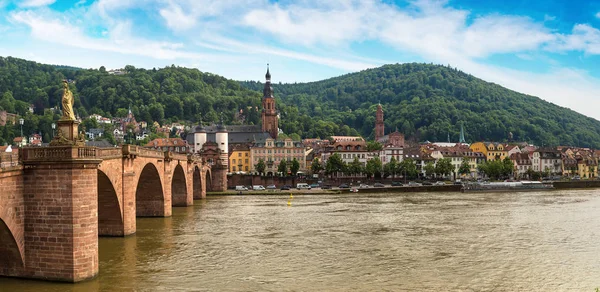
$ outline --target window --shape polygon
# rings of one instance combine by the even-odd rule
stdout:
[[[235,164],[236,163],[236,159],[232,159],[232,163]]]
[[[233,167],[233,171],[236,171],[236,167],[234,165]]]
[[[245,166],[245,171],[248,171],[249,169],[249,167],[247,166]]]
[[[248,159],[245,159],[245,163],[247,164],[248,163]]]
[[[238,157],[241,157],[242,155],[242,153],[240,152],[238,152]]]
[[[248,152],[246,152],[245,155],[245,157],[248,157]]]

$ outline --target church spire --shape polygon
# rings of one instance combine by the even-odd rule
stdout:
[[[265,76],[266,80],[263,91],[262,108],[262,131],[270,134],[271,138],[276,139],[278,135],[278,116],[274,97],[273,93],[273,89],[271,83],[271,76],[269,68],[269,64],[267,64],[267,71]]]
[[[270,81],[271,77],[269,70],[269,65],[267,62],[267,71],[265,77],[267,81]]]
[[[267,71],[265,76],[266,80],[263,91],[263,98],[273,98],[273,89],[271,85],[271,75],[269,69],[269,64],[267,64]]]

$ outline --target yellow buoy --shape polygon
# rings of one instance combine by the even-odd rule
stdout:
[[[293,196],[291,192],[290,195],[290,199],[293,199]]]
[[[290,202],[289,200],[287,203],[288,206],[291,206],[292,204],[291,200]]]

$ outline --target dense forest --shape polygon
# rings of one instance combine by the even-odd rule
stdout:
[[[112,75],[102,67],[98,69],[81,69],[65,66],[44,65],[38,63],[10,57],[4,58],[0,57],[0,109],[23,116],[25,120],[23,131],[25,135],[37,132],[47,133],[51,131],[51,123],[58,119],[58,111],[62,93],[61,82],[64,78],[71,80],[70,86],[75,98],[75,113],[82,118],[94,113],[109,117],[124,117],[130,107],[138,121],[157,122],[162,124],[171,121],[186,121],[191,124],[196,123],[201,120],[206,123],[217,122],[222,118],[227,124],[260,124],[260,114],[261,94],[241,87],[239,83],[213,74],[200,72],[199,70],[172,66],[160,69],[149,70],[126,66],[123,75]],[[18,135],[15,127],[0,129],[1,145]],[[27,112],[30,104],[35,105],[35,115]],[[244,111],[243,118],[238,114],[240,109]]]
[[[461,124],[465,129],[467,142],[482,140],[505,141],[511,131],[515,141],[525,141],[541,145],[573,145],[600,148],[600,122],[534,97],[521,94],[479,79],[449,67],[424,64],[389,65],[316,82],[293,84],[274,84],[277,107],[281,114],[280,127],[288,134],[296,133],[304,137],[316,137],[325,138],[332,135],[361,135],[372,138],[377,104],[382,103],[385,114],[386,133],[397,128],[414,141],[445,141],[449,135],[452,141],[457,141]],[[61,80],[68,79],[75,98],[76,114],[82,117],[95,113],[110,117],[125,116],[130,106],[137,119],[152,122],[186,121],[191,124],[201,121],[205,123],[216,122],[221,118],[228,124],[256,124],[260,122],[260,101],[263,84],[259,82],[238,82],[198,70],[172,66],[149,70],[126,66],[123,75],[111,74],[102,67],[98,69],[80,69],[67,66],[46,65],[10,57],[0,57],[0,109],[24,116],[23,131],[25,135],[40,131],[47,142],[52,122],[58,119],[58,109],[62,93]],[[8,142],[17,134],[18,126],[0,128],[0,145]],[[34,114],[27,113],[30,103],[35,106]],[[278,73],[273,72],[274,81]]]
[[[437,65],[412,63],[388,65],[317,82],[274,85],[275,96],[280,99],[284,132],[296,132],[304,136],[314,135],[320,123],[332,122],[336,125],[357,129],[362,136],[373,138],[376,106],[380,102],[384,110],[386,133],[397,129],[415,141],[445,141],[450,137],[451,141],[458,141],[461,125],[463,125],[467,142],[486,140],[497,141],[507,141],[511,132],[514,141],[524,141],[544,146],[565,145],[600,147],[600,122],[570,110],[545,101],[539,98],[519,93],[482,80],[453,68]],[[244,87],[259,91],[263,85],[259,82],[240,82]],[[339,127],[315,134],[319,136],[343,132]]]

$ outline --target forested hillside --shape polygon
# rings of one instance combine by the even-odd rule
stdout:
[[[446,141],[448,134],[453,141],[457,141],[461,123],[465,128],[467,141],[489,140],[502,141],[507,139],[509,132],[513,133],[514,140],[531,142],[540,145],[572,145],[600,148],[600,122],[564,108],[559,107],[535,97],[524,95],[484,81],[454,69],[442,66],[422,64],[388,65],[317,82],[296,84],[273,84],[278,108],[281,114],[280,127],[288,134],[297,133],[304,137],[325,137],[333,135],[361,135],[372,138],[376,105],[380,102],[384,107],[386,132],[398,129],[414,140]],[[50,124],[58,118],[58,113],[47,110],[58,106],[62,94],[61,79],[70,79],[75,98],[76,113],[83,117],[95,113],[109,117],[125,115],[130,107],[138,120],[166,122],[183,120],[194,124],[201,119],[205,122],[217,122],[222,117],[226,123],[241,123],[235,116],[240,109],[244,109],[244,124],[256,124],[260,122],[260,101],[263,84],[259,82],[238,82],[198,70],[172,66],[164,68],[147,70],[126,66],[124,75],[112,75],[103,68],[93,70],[43,64],[9,57],[0,59],[0,109],[25,116],[24,135],[41,131],[46,134],[51,131]],[[16,135],[17,127],[4,127],[0,136],[6,140]],[[35,114],[26,114],[30,103],[36,106]],[[273,71],[273,79],[277,81],[277,72]]]
[[[50,132],[52,121],[58,117],[47,110],[58,106],[62,95],[61,80],[66,79],[74,80],[70,86],[74,94],[76,114],[82,117],[95,113],[108,117],[125,116],[130,106],[138,120],[147,122],[188,121],[193,124],[201,119],[205,122],[217,122],[222,116],[226,123],[237,123],[233,115],[241,109],[245,112],[245,123],[260,123],[260,112],[261,94],[241,87],[238,82],[194,69],[175,67],[147,70],[126,66],[124,75],[110,75],[103,67],[96,70],[88,69],[84,70],[66,66],[43,65],[38,63],[10,57],[4,58],[0,57],[0,109],[25,116],[24,135],[40,131],[44,133]],[[35,104],[35,115],[25,115],[30,104]],[[14,133],[4,134],[5,140],[18,134]],[[255,110],[247,110],[250,106]],[[1,129],[16,131],[12,129]]]
[[[485,140],[506,141],[511,131],[515,141],[525,141],[541,145],[570,145],[600,147],[600,122],[565,108],[560,107],[539,98],[518,93],[445,66],[412,63],[388,65],[321,81],[308,83],[274,85],[275,96],[284,104],[297,106],[297,110],[286,105],[282,109],[283,128],[285,132],[311,133],[315,122],[329,121],[357,129],[362,135],[373,137],[376,105],[381,102],[385,115],[386,133],[396,128],[419,141],[446,141],[449,133],[452,142],[459,139],[460,125],[464,125],[467,142]],[[240,82],[245,87],[256,90],[262,89],[262,84],[255,82]]]

